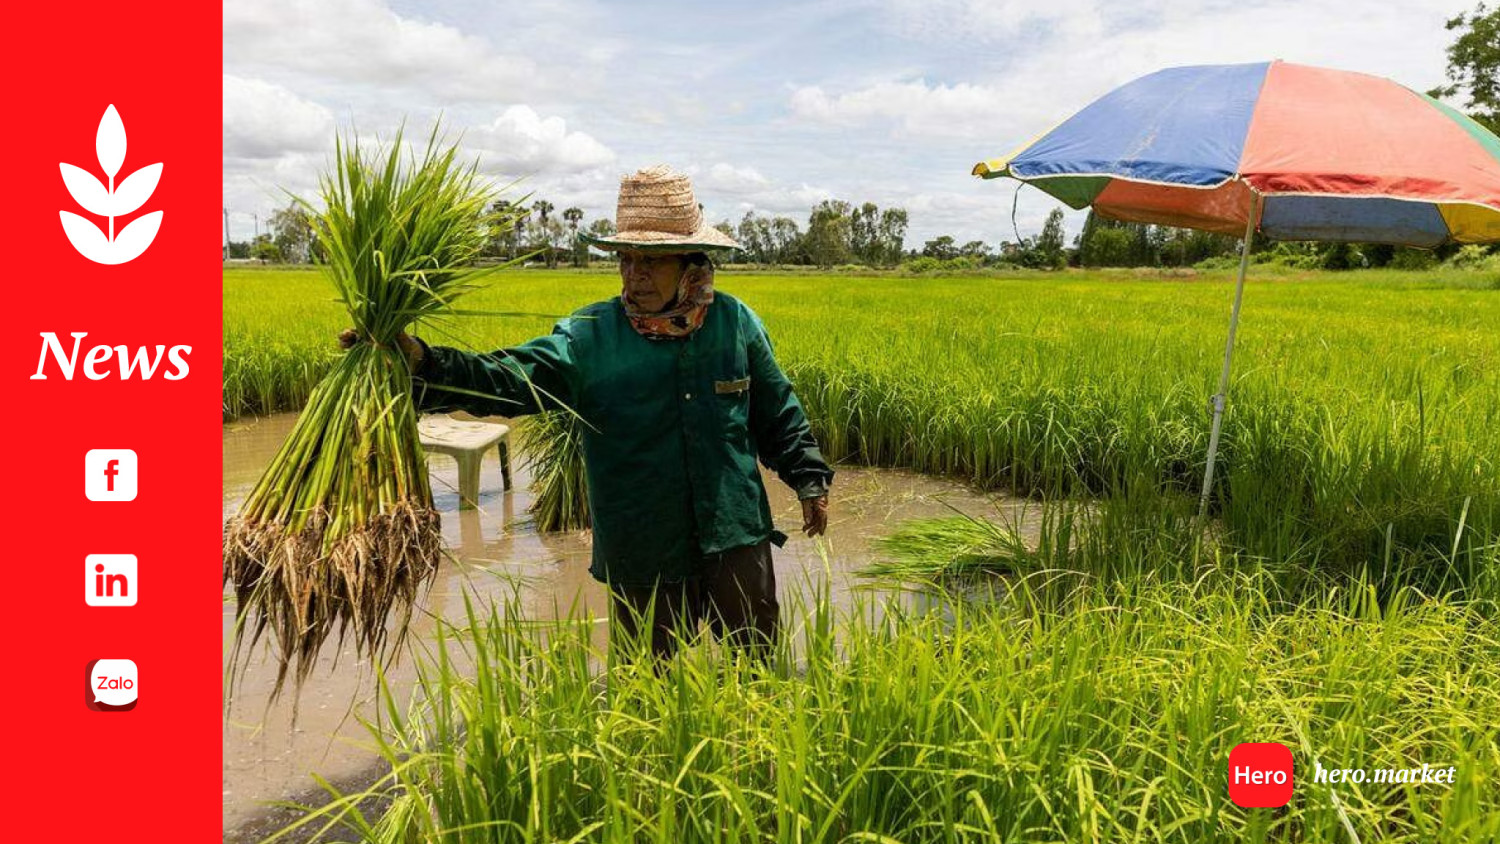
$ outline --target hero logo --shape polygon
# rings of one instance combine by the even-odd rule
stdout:
[[[161,176],[163,164],[157,163],[141,168],[128,176],[116,188],[115,177],[125,160],[127,141],[124,127],[116,108],[111,103],[102,117],[96,133],[96,153],[100,167],[108,179],[107,186],[90,172],[67,163],[60,163],[62,178],[73,199],[88,212],[108,219],[108,235],[94,223],[79,215],[64,211],[59,212],[62,226],[69,240],[78,252],[90,260],[105,265],[123,264],[138,257],[152,244],[161,224],[163,211],[155,211],[138,217],[116,234],[115,219],[135,212],[151,197]]]

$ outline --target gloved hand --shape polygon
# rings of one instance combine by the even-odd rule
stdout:
[[[828,497],[825,495],[815,498],[802,499],[801,502],[804,519],[803,531],[809,537],[823,535],[826,531],[828,520]]]
[[[424,350],[422,344],[402,331],[396,338],[397,344],[407,361],[410,371],[414,373],[419,371],[424,358]],[[359,342],[361,338],[355,329],[349,328],[341,332],[338,336],[338,341],[341,349],[347,351]]]

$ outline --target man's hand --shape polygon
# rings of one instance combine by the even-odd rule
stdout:
[[[404,332],[397,334],[396,342],[405,357],[411,372],[415,373],[420,369],[424,356],[422,345]],[[338,341],[341,349],[347,351],[353,347],[360,339],[358,332],[352,327],[341,332],[338,336]]]
[[[828,520],[828,499],[826,495],[820,497],[801,500],[804,521],[803,530],[807,536],[812,537],[823,535],[826,531]]]

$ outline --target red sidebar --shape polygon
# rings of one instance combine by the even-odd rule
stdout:
[[[221,9],[218,3],[140,4],[84,2],[20,4],[7,13],[5,62],[7,125],[3,210],[8,323],[3,342],[7,397],[3,437],[10,607],[4,608],[7,816],[0,837],[13,841],[202,842],[221,837],[220,381],[222,356],[220,283],[222,54]]]

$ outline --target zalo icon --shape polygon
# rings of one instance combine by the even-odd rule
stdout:
[[[131,659],[97,659],[88,663],[85,702],[88,708],[95,711],[125,711],[133,709],[138,701],[139,685],[138,668]]]

